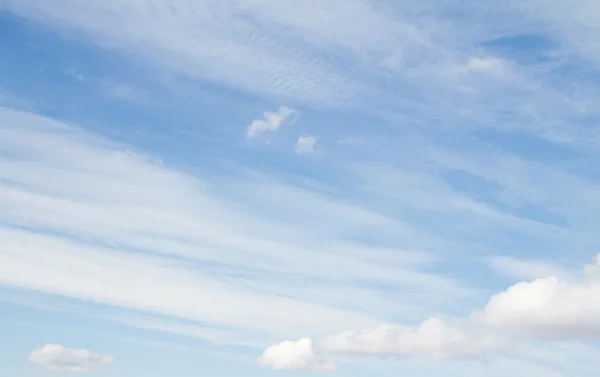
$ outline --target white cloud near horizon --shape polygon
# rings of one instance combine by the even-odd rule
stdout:
[[[387,324],[373,330],[363,331],[347,331],[326,337],[319,342],[320,349],[331,354],[404,358],[426,356],[434,359],[471,360],[486,360],[488,354],[496,352],[509,354],[529,341],[554,342],[571,342],[600,340],[600,253],[592,263],[585,266],[582,277],[568,281],[551,276],[517,283],[491,297],[482,310],[476,311],[455,325],[448,325],[438,318],[430,318],[417,327],[410,327]]]
[[[112,356],[104,355],[84,349],[70,349],[61,345],[53,344],[47,344],[40,348],[33,350],[28,358],[29,363],[37,365],[47,369],[52,372],[65,373],[89,373],[102,372],[108,365],[112,363],[114,359]]]

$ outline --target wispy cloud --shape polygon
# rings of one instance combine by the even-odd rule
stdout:
[[[483,128],[507,129],[518,123],[521,131],[551,140],[586,145],[588,149],[598,145],[598,140],[589,129],[568,120],[578,119],[583,103],[588,111],[599,112],[592,99],[599,95],[592,84],[581,80],[569,85],[539,74],[570,66],[575,53],[588,54],[596,49],[580,42],[590,33],[595,33],[593,5],[587,0],[572,2],[568,12],[573,16],[566,21],[559,5],[548,6],[538,0],[511,1],[504,6],[467,1],[454,5],[456,12],[450,17],[437,0],[425,3],[414,1],[402,6],[390,1],[381,3],[367,0],[330,0],[309,8],[300,2],[277,4],[256,0],[241,5],[234,1],[205,1],[174,4],[168,0],[125,1],[113,7],[100,0],[84,2],[61,0],[52,6],[41,0],[4,0],[5,8],[9,11],[66,32],[78,30],[86,33],[70,33],[112,50],[116,49],[145,62],[203,81],[216,83],[274,99],[330,107],[351,107],[374,113],[381,117],[423,125],[443,119],[446,129]],[[536,51],[547,57],[532,64],[509,65],[504,62],[524,52],[517,39],[543,34],[558,47],[552,51]],[[461,66],[468,71],[502,72],[502,75],[462,75],[459,79],[452,73]],[[170,30],[158,36],[155,30]],[[511,38],[517,38],[515,45],[510,45]],[[512,27],[507,29],[507,17]],[[340,11],[346,16],[339,20]],[[492,17],[499,13],[506,17]]]
[[[490,265],[500,273],[510,278],[524,280],[533,280],[538,278],[542,278],[550,276],[554,276],[560,278],[567,278],[572,274],[568,269],[547,261],[543,261],[525,260],[507,256],[498,256],[490,258]]]
[[[304,330],[310,335],[328,333],[332,322],[341,330],[378,323],[379,316],[401,287],[410,287],[410,293],[442,292],[458,298],[469,292],[456,281],[425,271],[429,262],[418,254],[350,241],[349,234],[390,239],[404,237],[412,232],[404,224],[375,212],[281,183],[240,180],[220,185],[218,176],[211,183],[168,168],[120,148],[105,140],[45,118],[2,108],[0,143],[8,153],[0,162],[3,182],[0,189],[10,205],[0,213],[5,225],[0,231],[2,235],[0,279],[7,284],[206,323],[228,329],[246,330],[266,337],[279,336]],[[234,201],[242,194],[248,199],[248,192],[253,199],[241,206]],[[394,285],[396,290],[384,291],[376,287]],[[289,205],[274,207],[274,198]],[[367,299],[357,306],[356,297]],[[258,213],[249,210],[254,206],[261,209]],[[371,300],[371,308],[361,306]],[[53,235],[40,230],[53,229]],[[52,280],[48,274],[62,278]]]
[[[106,96],[113,99],[140,102],[144,102],[148,100],[149,94],[127,83],[120,82],[107,78],[89,77],[74,69],[70,69],[65,72],[79,82],[83,83],[87,82],[95,86]]]
[[[349,329],[378,328],[383,322],[379,317],[394,297],[410,301],[416,291],[422,300],[429,293],[460,296],[461,287],[454,281],[422,271],[433,262],[427,255],[362,245],[338,238],[348,229],[389,237],[407,226],[379,213],[322,197],[318,194],[276,182],[240,181],[231,186],[218,186],[164,166],[93,135],[43,117],[2,108],[3,127],[0,136],[0,145],[8,152],[1,162],[3,196],[10,199],[2,217],[10,225],[2,228],[1,275],[3,283],[168,316],[170,321],[135,318],[113,318],[133,326],[189,335],[219,343],[239,344],[295,335],[322,336]],[[463,341],[491,348],[486,337],[474,343],[468,332],[437,322],[442,327],[394,328],[383,339],[403,339],[379,349],[387,354],[425,351],[442,356],[451,350],[469,350],[453,344]],[[448,201],[435,190],[420,202],[405,188],[403,200],[420,208],[452,209],[455,201],[465,200],[454,192],[454,199]],[[475,203],[455,209],[494,220],[490,224],[520,224],[518,219],[479,210]],[[253,192],[253,200],[261,209],[261,217],[230,204],[239,194]],[[267,200],[277,197],[293,205],[294,216],[286,220],[285,211],[275,213]],[[357,278],[375,286],[410,287],[410,294],[355,286]],[[329,349],[344,353],[350,349],[330,340]],[[50,234],[35,229],[51,229],[63,235]],[[370,179],[380,191],[386,185]],[[372,335],[350,335],[356,341]],[[308,282],[314,279],[326,281],[326,285]],[[27,229],[14,228],[27,224]],[[393,177],[389,172],[380,176]]]
[[[346,137],[339,140],[338,139],[338,144],[343,145],[355,145],[361,143],[362,141],[361,139],[354,137]]]
[[[0,108],[0,197],[5,198],[0,217],[0,283],[119,307],[124,313],[98,316],[136,327],[192,336],[220,344],[273,346],[264,366],[315,370],[321,357],[339,362],[340,354],[392,356],[407,359],[402,368],[416,365],[422,356],[443,359],[490,357],[489,369],[453,364],[455,375],[468,376],[525,374],[542,376],[579,375],[551,357],[539,357],[554,370],[528,366],[516,357],[534,358],[530,345],[540,341],[540,352],[553,347],[547,339],[566,341],[575,348],[586,333],[598,337],[596,264],[590,264],[582,278],[571,269],[597,246],[596,217],[600,210],[598,167],[600,96],[596,74],[600,53],[594,42],[600,34],[598,5],[592,0],[480,2],[411,1],[327,0],[308,5],[303,1],[223,0],[177,2],[169,0],[77,1],[3,0],[1,9],[59,32],[67,45],[75,40],[158,76],[176,77],[190,86],[230,93],[233,102],[214,110],[218,117],[235,107],[235,130],[219,134],[219,145],[236,167],[226,173],[212,161],[160,150],[169,143],[124,146],[78,128],[25,112]],[[130,100],[145,98],[133,84],[71,72],[71,84],[89,82],[110,98]],[[250,151],[227,144],[244,132],[250,140],[277,134],[286,144],[285,155],[276,148]],[[318,165],[305,166],[289,152],[311,153],[320,148],[316,136],[345,146],[366,139],[358,148],[331,148]],[[139,107],[161,127],[173,115]],[[497,334],[506,335],[519,346],[504,354]],[[296,124],[293,135],[281,130],[299,116],[312,125]],[[72,123],[69,112],[46,106],[47,112]],[[521,282],[487,300],[487,293],[500,291],[507,278]],[[193,175],[174,166],[200,166]],[[117,127],[141,120],[130,114]],[[168,162],[159,164],[137,147]],[[195,112],[192,120],[211,118]],[[168,123],[175,132],[186,126]],[[116,122],[113,114],[99,121]],[[12,97],[0,102],[13,107]]]

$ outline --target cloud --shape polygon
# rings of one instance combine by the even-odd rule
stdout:
[[[510,87],[516,72],[508,63],[505,59],[493,56],[472,56],[464,61],[455,63],[446,67],[441,68],[439,73],[443,76],[450,78],[464,84],[460,89],[466,93],[476,93],[483,88],[483,85],[475,85],[469,77],[470,74],[480,75],[485,74],[494,79],[495,85],[506,87]]]
[[[448,327],[440,320],[435,317],[426,321],[416,328],[403,328],[398,326],[384,325],[372,331],[354,332],[349,331],[341,334],[328,337],[323,342],[323,348],[331,352],[361,356],[367,356],[394,357],[403,358],[422,354],[436,358],[454,358],[458,359],[481,358],[486,349],[486,345],[476,341],[460,330]]]
[[[426,221],[430,224],[440,221],[439,211],[449,214],[451,220],[438,223],[437,232],[444,232],[444,237],[462,242],[467,234],[477,237],[483,236],[488,237],[487,250],[494,250],[495,235],[500,228],[508,232],[517,232],[527,237],[552,239],[558,242],[562,227],[530,219],[501,206],[497,206],[493,201],[482,200],[467,188],[467,193],[461,192],[452,186],[452,181],[444,178],[444,174],[459,171],[469,172],[474,180],[487,179],[494,183],[499,182],[507,185],[506,190],[524,192],[523,188],[516,189],[511,186],[510,175],[502,171],[502,177],[496,176],[484,171],[478,160],[470,164],[461,153],[461,163],[454,163],[457,155],[448,153],[437,155],[440,151],[431,146],[420,148],[407,146],[406,150],[412,153],[411,165],[401,161],[395,161],[395,166],[364,164],[355,165],[352,170],[364,183],[361,187],[364,192],[384,197],[389,200],[388,206],[411,213],[418,210],[421,214],[413,215],[415,220],[422,219],[425,213],[429,214]],[[433,161],[442,168],[441,174],[432,173],[430,166],[421,162],[415,162],[420,159]],[[484,190],[479,195],[493,195],[498,191]],[[499,161],[495,164],[507,164]],[[504,250],[498,249],[498,254]]]
[[[253,0],[241,6],[237,1],[211,0],[173,4],[168,0],[125,0],[117,7],[108,6],[105,1],[56,0],[52,6],[41,0],[4,0],[4,9],[21,17],[39,22],[68,36],[137,58],[139,65],[167,70],[178,75],[289,103],[307,103],[317,107],[350,108],[393,121],[429,125],[444,119],[438,126],[455,132],[472,129],[518,129],[536,137],[582,145],[594,152],[598,144],[591,128],[574,120],[584,107],[597,114],[598,92],[590,80],[561,80],[570,84],[557,85],[557,75],[539,75],[540,69],[555,72],[557,63],[568,71],[577,55],[588,56],[597,49],[587,42],[590,30],[597,34],[595,13],[588,10],[589,2],[582,0],[573,3],[566,21],[561,5],[547,5],[542,0],[511,1],[505,6],[466,1],[452,5],[455,12],[464,16],[461,27],[449,19],[444,7],[416,1],[405,7],[387,0],[383,6],[372,0],[329,0],[311,8],[300,2],[275,3]],[[494,42],[537,33],[565,47],[551,53],[552,59],[537,60],[535,65],[499,64],[510,59],[506,51],[494,48]],[[492,81],[457,73],[463,72],[511,72],[494,77]],[[490,56],[482,54],[482,50],[490,50]],[[158,35],[156,30],[170,30]],[[116,93],[128,96],[127,90]]]
[[[363,140],[359,138],[355,137],[347,137],[339,140],[338,139],[338,144],[343,145],[353,145],[360,144]]]
[[[333,353],[348,354],[358,356],[371,356],[405,358],[422,355],[428,356],[439,359],[480,359],[484,357],[486,350],[497,345],[490,339],[477,339],[469,335],[465,330],[449,327],[436,317],[423,322],[420,326],[414,328],[388,325],[384,325],[374,330],[358,332],[349,331],[326,338],[322,343],[323,349]]]
[[[311,339],[303,338],[297,341],[285,341],[273,346],[267,348],[259,358],[258,361],[259,365],[278,370],[304,370],[328,372],[333,372],[337,371],[337,367],[334,363],[318,360],[313,349],[313,345]]]
[[[297,118],[298,112],[290,108],[282,106],[278,110],[277,112],[264,112],[264,119],[255,120],[247,127],[247,136],[251,138],[266,132],[276,132],[282,124],[286,122],[291,123]]]
[[[295,150],[297,154],[309,154],[314,152],[316,144],[318,140],[318,138],[314,136],[299,136],[296,143],[296,148]]]
[[[142,102],[148,102],[148,93],[144,91],[140,90],[129,84],[117,82],[113,80],[107,79],[98,79],[97,82],[101,89],[108,97],[113,98],[119,100],[124,100]]]
[[[43,367],[51,371],[56,372],[85,373],[89,373],[102,371],[107,365],[113,362],[113,357],[93,352],[86,349],[68,349],[61,345],[52,344],[48,344],[31,352],[28,359],[30,363]]]
[[[402,358],[426,356],[436,359],[465,360],[463,359],[484,360],[489,352],[503,352],[522,342],[535,341],[571,341],[600,339],[600,253],[591,264],[586,266],[582,280],[567,282],[554,277],[536,279],[530,282],[520,282],[499,293],[492,296],[482,310],[474,312],[455,326],[449,326],[437,318],[432,318],[415,327],[392,325],[384,325],[373,330],[363,331],[347,331],[327,337],[319,343],[322,349],[333,354],[345,354],[357,356],[369,356]]]
[[[343,355],[357,357],[374,357],[403,359],[428,357],[437,360],[468,360],[483,361],[487,360],[487,353],[492,350],[500,350],[507,346],[504,337],[496,336],[466,322],[454,327],[448,325],[438,318],[432,318],[415,327],[386,324],[372,330],[356,331],[347,331],[326,337],[318,343],[319,349],[334,355]],[[288,346],[297,343],[287,341],[280,344]],[[303,338],[300,342],[306,343],[310,340]],[[311,359],[317,357],[311,353]],[[278,350],[279,345],[273,347]]]
[[[224,328],[226,332],[196,327],[195,336],[221,343],[247,343],[265,336],[296,340],[296,336],[319,337],[349,329],[379,328],[382,318],[406,318],[409,307],[411,316],[422,318],[422,308],[410,308],[413,304],[445,297],[460,297],[468,292],[456,282],[441,275],[420,271],[432,265],[428,258],[416,263],[423,253],[410,253],[395,247],[377,247],[347,242],[347,235],[363,234],[401,246],[398,240],[435,238],[415,235],[409,227],[373,211],[269,179],[221,181],[219,177],[203,180],[156,163],[109,141],[40,116],[1,108],[0,146],[8,152],[0,160],[0,193],[8,202],[0,216],[9,227],[1,227],[0,278],[3,283],[123,307]],[[430,181],[419,181],[413,186],[391,186],[389,191],[406,195],[402,200],[436,210],[468,205],[454,192],[428,191]],[[491,211],[476,210],[486,217],[468,217],[476,225],[498,217]],[[246,206],[260,208],[260,216],[237,205],[242,197]],[[186,327],[168,324],[163,331],[185,332]],[[220,297],[216,305],[206,306],[203,297]],[[445,347],[418,352],[444,354]],[[401,184],[414,183],[411,176],[402,175]],[[518,223],[513,227],[521,229],[528,223]],[[130,284],[133,273],[139,285]],[[405,343],[410,338],[395,335]],[[386,180],[395,176],[385,171]],[[53,234],[36,229],[51,229]],[[401,326],[397,334],[407,329]]]
[[[266,335],[279,339],[318,338],[347,329],[377,329],[370,332],[356,331],[337,347],[365,349],[363,340],[376,335],[393,340],[376,349],[384,353],[403,355],[420,354],[454,357],[446,345],[458,339],[483,337],[472,328],[425,320],[421,326],[379,325],[396,319],[416,324],[431,313],[464,313],[468,307],[454,299],[462,286],[446,276],[454,274],[484,290],[493,274],[469,272],[483,267],[472,260],[474,250],[489,256],[517,246],[517,252],[536,252],[548,245],[548,256],[572,240],[569,250],[582,250],[581,244],[592,244],[597,184],[582,178],[507,153],[522,132],[572,145],[594,142],[569,107],[571,78],[564,79],[570,89],[561,93],[560,79],[543,77],[548,67],[565,74],[576,65],[559,53],[551,56],[553,68],[541,62],[523,67],[493,45],[507,33],[532,32],[539,26],[521,13],[524,28],[498,21],[471,23],[477,14],[494,14],[497,6],[482,3],[463,13],[476,2],[458,3],[450,13],[461,17],[459,30],[447,30],[459,20],[440,22],[434,4],[414,1],[402,6],[365,1],[325,1],[307,8],[300,2],[185,2],[126,0],[113,7],[100,0],[74,1],[6,0],[6,10],[59,30],[63,36],[81,35],[95,43],[142,57],[144,61],[185,75],[230,86],[261,96],[272,96],[295,107],[300,100],[321,106],[363,106],[403,127],[371,128],[369,158],[392,166],[404,159],[396,174],[381,174],[386,182],[335,176],[335,188],[327,193],[268,179],[229,178],[212,171],[201,179],[154,163],[106,140],[59,127],[51,132],[37,120],[4,116],[1,163],[0,197],[7,198],[2,213],[2,245],[0,266],[3,283],[168,316],[178,323],[165,326],[136,321],[150,327],[185,333],[178,320],[209,324],[192,332],[199,337],[252,338]],[[510,320],[510,305],[521,305],[519,296],[531,290],[572,299],[571,288],[590,286],[558,276],[524,283],[478,317],[485,331],[529,334],[528,338],[545,338],[547,329],[530,330],[526,313]],[[416,149],[432,138],[451,145],[456,151],[443,156],[412,153],[408,133],[421,127],[425,136]],[[407,249],[444,250],[444,264],[406,265],[390,256]],[[536,279],[552,271],[504,258],[493,266],[521,279]],[[436,73],[443,70],[449,65],[484,74],[464,74],[450,82]],[[551,225],[533,217],[543,210],[567,219],[566,225]],[[460,192],[473,181],[491,181],[495,188],[475,193]],[[41,258],[61,279],[55,280],[36,264]],[[389,247],[372,259],[373,242]],[[547,36],[564,46],[570,43],[557,33]],[[203,310],[208,297],[219,297],[214,307]],[[263,121],[263,132],[274,132],[267,115]],[[571,161],[564,165],[581,172],[587,168]],[[560,11],[549,17],[545,7],[539,18],[559,19]],[[348,7],[341,23],[334,22],[342,7]],[[541,148],[524,148],[534,160]],[[594,41],[576,32],[571,40]],[[592,81],[588,101],[598,98]],[[146,287],[129,284],[134,274]],[[352,116],[345,128],[364,118]],[[491,129],[507,132],[488,138]],[[254,308],[261,305],[268,309],[262,316]],[[594,12],[577,13],[592,20]],[[512,75],[486,75],[501,70]],[[427,20],[410,16],[427,13]],[[493,148],[478,150],[487,141]],[[361,114],[354,108],[345,114]],[[342,135],[355,134],[349,128]]]
[[[554,264],[543,261],[527,260],[506,256],[497,256],[490,259],[490,266],[503,276],[523,280],[531,280],[550,276],[554,276],[562,278],[567,277],[571,274],[563,268]]]
[[[410,1],[404,5],[366,0],[324,1],[313,7],[300,2],[230,1],[174,2],[166,0],[124,0],[114,7],[101,0],[79,1],[5,0],[5,10],[58,30],[61,34],[138,56],[145,64],[248,92],[255,98],[271,96],[294,106],[303,100],[320,107],[355,106],[346,114],[360,114],[364,107],[396,125],[409,124],[415,127],[371,127],[369,159],[399,167],[375,180],[341,177],[324,170],[317,174],[336,181],[334,190],[309,190],[269,178],[252,180],[237,177],[227,180],[213,172],[200,179],[156,164],[107,141],[69,131],[50,132],[37,124],[15,132],[22,125],[6,114],[1,147],[12,152],[1,155],[0,197],[7,198],[2,214],[3,232],[2,277],[7,284],[107,303],[225,327],[232,333],[258,332],[289,339],[348,329],[376,328],[382,321],[422,319],[432,312],[463,313],[467,307],[453,298],[464,288],[446,276],[453,273],[483,290],[494,275],[469,271],[484,268],[471,256],[494,255],[513,248],[515,253],[581,251],[596,243],[597,181],[581,176],[596,171],[596,158],[577,154],[562,167],[550,166],[556,154],[543,152],[545,139],[578,151],[580,145],[597,152],[597,129],[586,124],[596,118],[597,82],[572,75],[599,55],[590,35],[598,35],[597,18],[590,1],[575,0],[566,7],[540,0],[513,1],[500,5],[469,0],[448,8],[435,2]],[[498,257],[491,267],[518,279],[533,279],[503,298],[512,305],[533,288],[569,299],[571,287],[588,287],[547,268],[553,264]],[[521,331],[523,317],[507,320],[509,310],[499,304],[481,320],[487,328],[540,336],[547,330]],[[407,249],[444,250],[444,261],[440,266],[404,264],[390,256]],[[260,303],[270,308],[264,318],[251,311],[246,319],[212,307],[208,312],[198,309],[216,292],[221,306]],[[541,35],[558,46],[519,66],[518,57],[539,47],[513,41],[524,33]],[[143,288],[127,286],[133,271],[152,284],[165,275],[162,292],[173,305],[163,309]],[[385,333],[403,346],[423,330],[395,325]],[[414,152],[430,141],[428,136],[454,148],[453,153],[424,155]],[[47,253],[57,257],[47,262],[64,280],[51,281],[35,263]],[[125,291],[115,293],[99,289],[114,270]],[[425,136],[411,149],[409,133],[420,128]],[[590,105],[584,118],[572,104],[583,98]],[[448,65],[473,73],[441,77]],[[352,117],[341,134],[353,134],[354,122],[371,118]],[[372,241],[389,247],[371,259]],[[472,192],[480,182],[494,184],[494,189]],[[524,133],[533,136],[534,147],[520,144]],[[300,317],[299,310],[305,310],[325,323]],[[468,337],[474,330],[443,325]],[[70,263],[80,263],[85,274],[67,268]],[[441,346],[419,351],[434,354],[445,351]],[[21,276],[29,268],[42,273],[38,276]],[[115,94],[127,97],[130,91],[117,87]],[[202,327],[198,337],[216,336]],[[428,311],[421,307],[426,300],[436,307]],[[168,326],[169,331],[186,331],[186,327]],[[169,289],[180,289],[174,298],[166,293]],[[555,279],[537,279],[545,275],[556,275]],[[551,215],[563,221],[557,226]]]
[[[600,338],[600,275],[596,274],[600,267],[597,256],[594,263],[585,267],[583,280],[574,282],[560,279],[554,276],[536,279],[530,282],[521,282],[512,286],[506,290],[493,296],[485,307],[480,313],[476,313],[486,325],[519,338],[533,338],[545,340],[562,340],[595,339]]]
[[[124,100],[140,102],[147,102],[148,98],[148,93],[141,90],[129,84],[116,81],[112,79],[106,78],[90,77],[85,75],[74,69],[70,69],[66,71],[67,75],[82,83],[90,83],[95,86],[98,87],[101,92],[108,97],[119,100]]]
[[[467,70],[471,71],[482,72],[494,72],[499,73],[505,66],[505,61],[502,59],[494,57],[470,57],[466,65]]]
[[[212,173],[203,179],[165,166],[113,142],[56,121],[29,113],[0,108],[0,148],[7,152],[0,157],[0,196],[7,201],[0,214],[0,283],[8,285],[161,315],[196,326],[195,336],[221,343],[246,343],[268,338],[284,339],[298,335],[321,336],[344,329],[374,327],[381,323],[378,317],[413,311],[439,295],[457,299],[472,293],[461,284],[440,274],[425,271],[437,261],[418,249],[406,250],[394,240],[425,239],[430,243],[431,237],[419,237],[404,223],[321,192],[287,184],[267,176],[223,176]],[[388,245],[354,242],[350,235],[388,241]],[[186,328],[169,322],[164,331],[179,332]]]
[[[80,82],[84,82],[89,80],[89,78],[78,71],[74,69],[68,69],[66,72],[67,75],[71,77]]]
[[[174,6],[167,0],[152,1],[148,0],[137,1],[127,0],[117,7],[109,7],[103,1],[93,0],[83,3],[70,0],[60,0],[56,5],[70,11],[58,12],[41,0],[17,1],[7,0],[4,7],[9,11],[61,30],[79,30],[94,42],[106,48],[123,50],[143,60],[187,76],[277,98],[286,98],[327,105],[346,104],[368,87],[349,69],[335,64],[323,50],[329,48],[339,49],[347,57],[352,59],[370,51],[379,56],[387,56],[400,46],[406,46],[407,52],[425,50],[419,45],[426,41],[421,32],[409,22],[395,19],[386,12],[362,0],[322,2],[317,6],[308,6],[299,2],[271,3],[253,0],[241,6],[234,1],[211,0],[199,2],[181,3]],[[280,31],[281,27],[303,37],[301,42]],[[170,33],[155,34],[157,27]],[[342,9],[345,16],[342,20],[337,16]],[[373,40],[380,41],[375,46]]]
[[[105,314],[91,313],[81,309],[81,312],[85,313],[94,318],[111,321],[141,329],[152,330],[164,333],[176,334],[188,337],[202,339],[210,342],[216,346],[220,346],[224,345],[257,348],[261,347],[262,343],[250,340],[254,334],[250,333],[244,333],[244,330],[238,329],[234,330],[221,327],[209,326],[187,321],[180,321],[161,317],[141,315],[135,313]]]

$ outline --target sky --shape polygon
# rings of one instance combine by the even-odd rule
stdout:
[[[501,2],[466,0],[0,0],[0,374],[7,377],[39,377],[57,375],[130,376],[314,376],[583,377],[597,376],[600,367],[600,241],[597,227],[600,199],[600,3],[592,0],[508,0]]]

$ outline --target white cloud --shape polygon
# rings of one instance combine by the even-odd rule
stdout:
[[[471,57],[468,61],[466,65],[467,70],[473,71],[484,72],[500,72],[505,66],[505,61],[499,58],[493,57]]]
[[[314,136],[299,136],[296,143],[296,148],[295,150],[297,154],[306,154],[313,153],[315,149],[316,144],[318,140],[318,138]]]
[[[337,371],[337,367],[334,363],[320,360],[316,357],[311,339],[303,338],[297,341],[285,341],[273,346],[267,348],[259,358],[258,361],[259,365],[278,370],[307,370],[314,371],[333,372]]]
[[[349,331],[326,338],[322,344],[324,349],[334,353],[349,354],[357,356],[371,356],[404,358],[416,356],[428,356],[439,359],[481,359],[485,356],[485,352],[492,347],[497,347],[496,340],[490,339],[473,337],[464,329],[448,327],[439,319],[433,318],[423,322],[419,327],[408,327],[384,325],[374,330],[358,332]]]
[[[247,136],[250,138],[254,137],[265,132],[276,132],[282,124],[286,122],[291,123],[297,118],[298,112],[290,108],[282,106],[278,110],[277,112],[264,112],[264,119],[255,120],[247,127]]]
[[[43,367],[51,371],[56,372],[85,373],[97,372],[101,371],[109,364],[113,362],[113,357],[93,352],[86,349],[69,349],[60,345],[52,344],[48,344],[31,352],[28,359],[29,362]]]
[[[537,279],[530,282],[521,282],[512,286],[506,290],[493,296],[485,307],[480,313],[476,313],[476,317],[480,319],[488,326],[505,333],[509,333],[516,337],[537,338],[544,340],[564,340],[600,338],[600,275],[596,275],[592,272],[599,268],[596,257],[594,264],[586,266],[584,279],[580,281],[572,281],[562,280],[556,277],[550,277]]]
[[[490,351],[502,352],[508,350],[508,346],[530,341],[570,341],[600,339],[600,254],[591,265],[586,266],[582,280],[569,282],[553,277],[537,279],[530,282],[521,282],[491,297],[484,309],[473,313],[455,327],[449,326],[437,318],[428,319],[419,326],[415,327],[392,325],[384,325],[374,330],[364,331],[347,331],[327,337],[320,343],[322,349],[335,354],[347,354],[358,356],[396,357],[401,358],[427,356],[437,359],[485,359]]]

